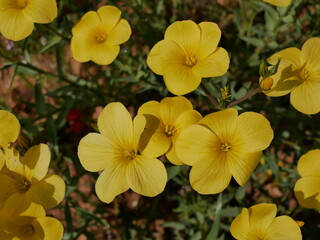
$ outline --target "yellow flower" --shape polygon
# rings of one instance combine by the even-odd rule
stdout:
[[[264,92],[266,95],[274,97],[286,95],[290,93],[290,101],[294,108],[305,114],[315,114],[320,112],[320,42],[320,38],[309,38],[304,44],[301,50],[294,47],[288,48],[277,53],[270,57],[268,61],[272,64],[276,63],[278,59],[281,59],[278,72],[274,75],[272,77],[274,81],[273,86],[269,91]]]
[[[242,186],[246,183],[258,163],[264,149],[268,147],[273,137],[273,132],[269,122],[265,117],[260,114],[252,112],[242,113],[239,117],[236,109],[227,109],[219,112],[212,113],[201,119],[198,125],[191,126],[182,131],[176,142],[176,152],[180,159],[187,164],[192,166],[190,174],[190,181],[192,188],[201,194],[214,194],[223,191],[228,185],[232,176]]]
[[[11,143],[16,141],[18,137],[20,130],[20,124],[18,120],[14,115],[9,112],[4,110],[0,110],[0,171],[3,166],[5,161],[5,149],[9,147]]]
[[[269,3],[275,6],[283,7],[287,7],[289,4],[290,6],[290,4],[292,0],[263,0],[264,2]]]
[[[8,39],[16,41],[24,39],[32,33],[34,27],[34,23],[48,23],[52,21],[57,15],[57,5],[56,0],[0,0],[0,32]]]
[[[63,232],[63,226],[58,220],[51,217],[46,217],[44,208],[38,205],[32,204],[25,211],[19,214],[15,213],[15,209],[11,207],[5,207],[0,210],[0,239],[4,239],[8,240],[12,239],[27,240],[35,239],[50,240],[61,240]]]
[[[196,89],[199,85],[202,78],[215,77],[224,75],[229,67],[229,56],[225,49],[217,46],[221,36],[221,32],[217,24],[210,22],[204,22],[197,24],[190,20],[175,22],[168,27],[165,33],[164,39],[157,43],[151,50],[146,62],[153,72],[159,75],[163,75],[164,81],[167,88],[171,93],[178,95],[184,95]]]
[[[127,41],[131,34],[131,29],[129,24],[125,19],[120,19],[121,11],[115,7],[111,6],[104,6],[99,8],[97,12],[91,11],[87,12],[73,28],[72,31],[73,36],[71,40],[71,50],[75,59],[80,62],[86,62],[90,60],[101,65],[107,65],[113,62],[119,53],[120,49],[119,45]]]
[[[302,178],[297,181],[294,189],[295,195],[300,205],[307,208],[316,208],[320,213],[320,149],[316,149],[310,151],[300,157],[297,168]]]
[[[171,163],[178,165],[182,165],[183,163],[176,154],[175,143],[177,138],[183,129],[193,124],[197,124],[201,118],[201,115],[193,109],[192,105],[189,100],[183,97],[168,97],[163,99],[160,103],[156,101],[150,101],[144,104],[139,108],[138,113],[144,115],[147,121],[145,130],[141,136],[141,145],[145,154],[155,152],[161,155],[166,153],[166,156]]]
[[[6,166],[7,168],[0,172],[0,206],[14,203],[18,209],[23,209],[32,202],[41,205],[46,208],[50,208],[55,206],[61,202],[64,196],[65,190],[65,184],[61,177],[53,174],[47,174],[50,161],[50,151],[47,145],[43,144],[39,144],[30,148],[23,157],[19,157],[19,153],[14,149],[10,150],[14,153],[5,152],[11,156],[6,161]]]
[[[158,157],[157,153],[151,153],[146,155],[139,150],[139,145],[140,137],[146,125],[146,121],[144,115],[138,115],[132,120],[130,114],[121,103],[109,103],[100,114],[97,123],[100,133],[90,133],[81,139],[78,148],[78,155],[81,163],[86,170],[93,172],[103,171],[96,182],[96,192],[99,198],[104,202],[109,203],[118,195],[126,191],[130,188],[135,192],[145,196],[155,196],[163,191],[166,184],[167,178],[166,170],[162,162],[155,157]]]
[[[288,216],[280,216],[276,217],[277,209],[275,204],[262,203],[253,206],[248,209],[247,208],[243,208],[241,213],[234,219],[229,230],[234,238],[240,240],[256,240],[260,239],[269,240],[301,240],[302,238],[301,231],[299,226],[293,219]]]

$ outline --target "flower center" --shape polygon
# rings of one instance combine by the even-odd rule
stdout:
[[[231,148],[231,144],[227,143],[221,143],[220,149],[224,152],[228,152]]]
[[[196,65],[197,61],[196,57],[193,55],[187,55],[186,58],[185,64],[189,67],[194,67],[192,66]]]
[[[104,43],[107,39],[108,36],[106,35],[108,34],[102,31],[100,31],[96,33],[95,37],[95,41],[99,44]]]
[[[23,226],[22,226],[21,230],[21,234],[24,236],[30,236],[34,234],[35,232],[35,230],[33,226],[31,225],[25,225]]]
[[[26,192],[30,189],[31,185],[30,181],[24,177],[23,176],[19,177],[16,181],[16,185],[20,193],[21,192]]]
[[[17,0],[17,4],[18,8],[22,9],[26,7],[27,5],[28,7],[29,1],[30,0]]]
[[[309,80],[311,78],[311,74],[309,70],[307,68],[303,67],[299,72],[299,79],[303,82]]]
[[[176,130],[174,126],[172,125],[166,125],[165,128],[165,134],[169,137],[173,136],[176,132]]]
[[[127,151],[129,150],[124,150],[123,153],[124,158],[128,160],[132,160],[136,157],[137,153],[133,150]]]

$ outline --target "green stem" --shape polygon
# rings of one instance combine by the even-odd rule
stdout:
[[[254,95],[258,93],[259,91],[260,93],[260,89],[259,87],[255,89],[248,93],[244,96],[240,98],[239,99],[232,102],[228,104],[226,108],[228,108],[238,104],[249,98]]]
[[[203,83],[202,81],[200,85],[201,87],[208,97],[211,102],[213,103],[214,107],[218,109],[220,106],[216,99],[214,98],[206,87]]]

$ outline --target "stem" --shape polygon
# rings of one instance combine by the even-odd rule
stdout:
[[[216,99],[214,98],[206,87],[203,83],[202,81],[200,84],[200,85],[203,90],[206,94],[211,102],[213,103],[214,107],[218,109],[220,106]]]
[[[71,39],[66,36],[62,34],[57,30],[49,25],[48,23],[47,25],[43,26],[45,28],[49,30],[53,33],[65,40],[67,41],[71,41],[69,40]]]
[[[244,96],[240,98],[239,99],[232,102],[228,104],[226,108],[228,108],[238,104],[254,95],[259,92],[260,92],[260,88],[259,87],[255,89],[248,93]]]

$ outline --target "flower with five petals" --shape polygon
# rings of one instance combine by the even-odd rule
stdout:
[[[266,149],[273,138],[273,131],[268,120],[260,114],[252,112],[246,112],[239,115],[236,109],[228,109],[213,113],[206,116],[199,121],[198,125],[193,125],[188,127],[181,132],[176,142],[176,151],[179,158],[185,163],[192,166],[190,173],[190,181],[192,188],[201,194],[214,194],[223,191],[228,185],[232,176],[242,186],[247,182],[251,174],[257,165],[262,154],[262,150]]]
[[[57,5],[56,0],[0,0],[0,32],[8,39],[16,41],[24,39],[32,33],[34,27],[34,23],[48,23],[52,21],[57,15]]]
[[[168,97],[161,100],[160,103],[156,101],[150,101],[142,105],[138,110],[138,114],[143,114],[146,118],[147,121],[145,130],[141,136],[142,142],[142,146],[144,153],[149,152],[159,152],[159,155],[166,154],[167,159],[172,163],[176,165],[180,165],[184,164],[178,157],[176,153],[175,144],[177,138],[183,129],[193,124],[197,124],[202,117],[201,114],[194,110],[189,100],[184,97],[178,96],[180,97]]]
[[[78,148],[78,155],[81,163],[86,170],[93,172],[103,171],[97,179],[95,188],[98,196],[104,202],[109,203],[118,195],[126,191],[130,188],[135,192],[145,196],[155,196],[162,192],[166,184],[167,178],[167,172],[162,162],[155,157],[160,156],[156,153],[152,153],[144,154],[144,152],[139,150],[139,144],[141,136],[146,124],[146,118],[142,115],[138,115],[132,120],[131,115],[121,103],[117,102],[108,104],[99,115],[97,123],[100,133],[90,133],[81,139]]]
[[[320,112],[320,38],[309,38],[303,45],[301,50],[294,47],[287,48],[271,56],[268,61],[272,64],[276,64],[279,58],[281,60],[276,74],[272,76],[274,81],[273,86],[270,90],[263,92],[267,95],[273,97],[283,96],[290,93],[290,101],[293,107],[304,114],[315,114]]]
[[[50,208],[55,206],[63,200],[65,191],[65,184],[62,178],[54,174],[47,174],[50,161],[50,151],[47,145],[43,144],[39,144],[34,146],[27,150],[26,154],[22,157],[20,157],[18,152],[13,148],[6,152],[9,156],[6,162],[6,167],[0,173],[0,206],[7,206],[11,204],[15,204],[17,210],[24,209],[32,203],[40,205],[46,208]]]
[[[61,223],[56,219],[51,217],[47,217],[44,209],[42,206],[31,203],[26,210],[17,213],[14,205],[5,207],[0,210],[0,239],[5,240],[15,239],[24,240],[33,240],[37,239],[48,240],[61,240],[63,232],[63,227]]]
[[[127,41],[131,34],[131,29],[129,24],[125,19],[120,19],[121,11],[115,7],[111,6],[104,6],[99,8],[97,12],[93,11],[88,11],[72,29],[71,49],[73,54],[74,59],[80,62],[86,62],[90,60],[101,65],[107,65],[113,62],[119,53],[120,49],[119,45]]]
[[[277,212],[277,208],[275,204],[263,203],[252,206],[248,210],[247,208],[243,208],[241,213],[234,219],[229,230],[234,238],[240,240],[260,240],[258,239],[267,240],[301,240],[302,238],[301,231],[299,226],[291,217],[287,216],[280,216],[276,217]]]
[[[165,33],[164,39],[157,43],[151,50],[147,59],[147,63],[153,72],[159,75],[163,75],[164,81],[167,88],[170,92],[176,95],[183,95],[193,91],[199,86],[202,78],[215,77],[224,75],[228,69],[230,60],[226,50],[218,46],[221,36],[221,32],[217,24],[210,22],[204,22],[197,24],[190,20],[175,22],[168,27]]]

